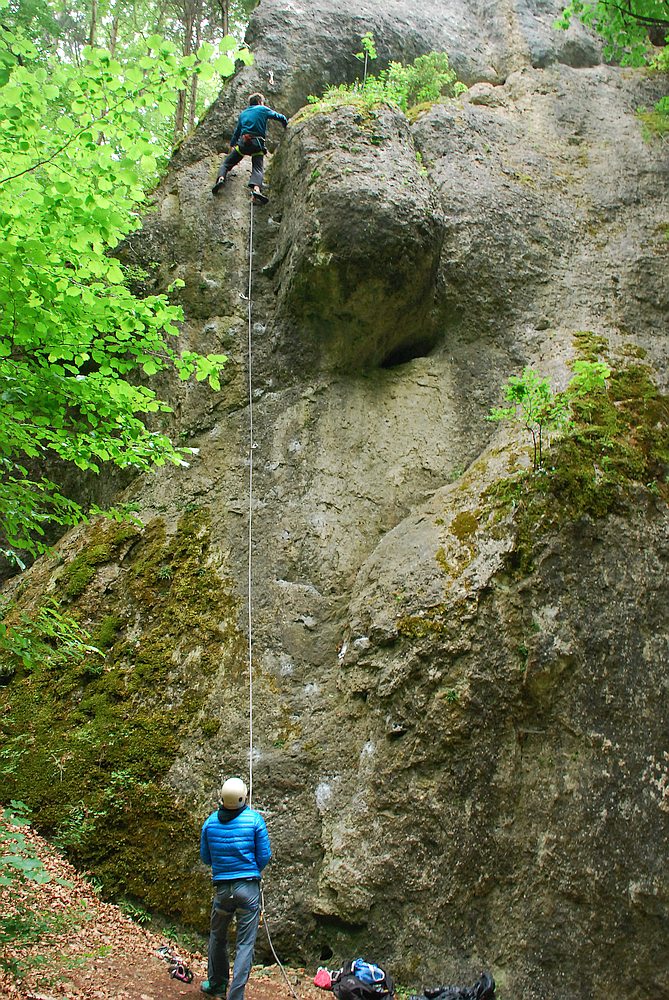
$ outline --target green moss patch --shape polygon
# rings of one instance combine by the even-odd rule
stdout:
[[[157,520],[119,541],[113,526],[104,527],[105,540],[96,539],[61,572],[59,592],[68,612],[88,630],[97,649],[77,658],[43,656],[29,666],[16,665],[13,679],[0,691],[0,773],[6,797],[28,802],[40,829],[63,846],[76,864],[94,872],[108,894],[128,894],[192,926],[206,926],[206,877],[192,874],[198,855],[200,818],[163,783],[185,737],[197,728],[196,718],[209,690],[208,680],[223,662],[233,675],[244,658],[244,642],[237,629],[237,602],[209,564],[209,530],[206,512],[197,511],[182,518],[175,533],[168,538],[163,521]],[[113,559],[120,570],[101,595],[93,580],[100,566]]]
[[[605,358],[613,370],[605,388],[574,401],[574,421],[571,430],[553,444],[544,468],[535,472],[527,472],[499,481],[486,491],[483,501],[501,513],[513,510],[516,529],[516,545],[511,557],[513,567],[523,574],[531,570],[536,543],[543,537],[584,516],[599,518],[615,511],[625,512],[640,488],[669,502],[669,398],[659,392],[650,367],[623,348],[614,358]],[[593,335],[579,334],[574,340],[580,357],[594,361],[606,351],[606,341]]]
[[[464,541],[477,531],[478,525],[478,519],[471,511],[460,511],[453,519],[450,525],[450,530],[460,541]]]

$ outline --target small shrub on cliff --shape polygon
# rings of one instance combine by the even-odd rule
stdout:
[[[355,54],[356,58],[363,62],[363,89],[367,78],[369,62],[377,58],[377,53],[373,33],[367,32],[361,38],[362,51]]]
[[[90,654],[97,655],[99,650],[89,643],[90,636],[75,620],[64,612],[56,600],[50,598],[32,612],[17,612],[9,603],[0,601],[0,679],[13,676],[19,666],[28,672],[40,661],[54,666],[77,663]]]
[[[468,88],[457,79],[455,71],[450,67],[448,54],[441,52],[433,52],[420,56],[409,65],[393,61],[376,76],[367,74],[368,59],[376,58],[373,36],[368,32],[362,39],[364,53],[357,53],[357,57],[365,59],[365,70],[363,80],[326,88],[322,98],[310,96],[308,102],[329,104],[356,103],[361,100],[369,106],[385,103],[398,106],[404,112],[419,104],[438,102],[440,98],[457,96]]]
[[[541,378],[531,367],[526,366],[521,375],[510,377],[504,390],[504,397],[510,405],[492,409],[487,419],[494,421],[514,420],[522,424],[531,435],[533,446],[533,468],[536,472],[542,465],[545,433],[558,432],[569,426],[573,401],[603,388],[612,371],[602,362],[586,360],[576,360],[573,365],[574,374],[565,393],[554,393],[547,378]]]
[[[450,67],[448,54],[442,52],[432,52],[415,59],[411,64],[407,65],[392,61],[385,73],[385,84],[396,91],[399,96],[398,103],[405,111],[419,104],[438,102],[440,98],[456,96],[468,88],[458,80],[455,71]]]
[[[580,356],[572,367],[576,375],[570,384],[570,417],[564,431],[551,446],[551,466],[541,476],[525,471],[496,482],[486,492],[487,501],[501,513],[513,510],[517,536],[510,563],[515,570],[525,573],[531,570],[537,543],[549,533],[583,517],[600,518],[613,511],[625,511],[630,503],[637,503],[640,494],[647,493],[669,503],[669,398],[661,393],[655,383],[651,368],[626,346],[618,350],[618,358],[611,358],[611,370],[600,386],[591,383],[588,358],[607,353],[607,343],[601,338],[585,333],[575,335],[574,342]]]

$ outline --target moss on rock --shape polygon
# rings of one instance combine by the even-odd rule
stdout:
[[[81,660],[63,661],[45,658],[29,669],[21,668],[0,694],[1,732],[7,749],[3,758],[5,795],[28,802],[42,831],[56,837],[77,864],[94,872],[108,893],[131,893],[146,904],[196,926],[205,926],[206,876],[195,873],[200,818],[163,783],[184,737],[198,727],[195,717],[207,697],[207,680],[218,668],[225,651],[231,661],[244,650],[236,624],[237,604],[208,561],[209,533],[206,511],[184,515],[171,538],[159,519],[132,533],[132,545],[124,557],[113,527],[103,528],[108,540],[89,545],[65,567],[58,580],[59,592],[70,604],[68,611],[89,629],[102,655],[93,651]],[[119,558],[120,575],[101,595],[93,583],[98,567]]]
[[[523,575],[531,570],[537,543],[566,523],[576,521],[583,517],[600,518],[614,511],[624,512],[639,489],[649,491],[669,502],[669,398],[659,392],[650,367],[623,349],[615,357],[606,357],[613,370],[605,388],[573,401],[573,427],[550,448],[544,468],[534,472],[524,472],[496,483],[485,492],[484,501],[501,511],[514,510],[516,541],[510,559],[512,567]],[[601,337],[580,332],[574,340],[578,356],[593,361],[606,354],[607,342]]]

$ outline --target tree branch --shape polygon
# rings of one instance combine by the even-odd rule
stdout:
[[[669,31],[669,3],[665,2],[664,5],[667,9],[667,18],[656,18],[634,12],[631,8],[631,2],[628,1],[627,7],[609,0],[600,0],[603,6],[617,9],[625,16],[630,18],[640,23],[652,26],[666,26]]]

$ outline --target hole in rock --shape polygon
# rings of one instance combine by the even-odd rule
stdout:
[[[423,339],[425,340],[415,341],[402,344],[395,348],[387,354],[380,364],[380,368],[389,369],[406,363],[420,357],[426,357],[430,352],[434,346],[434,340]]]
[[[326,961],[333,957],[334,953],[332,949],[328,944],[322,947],[319,958],[320,961]]]

